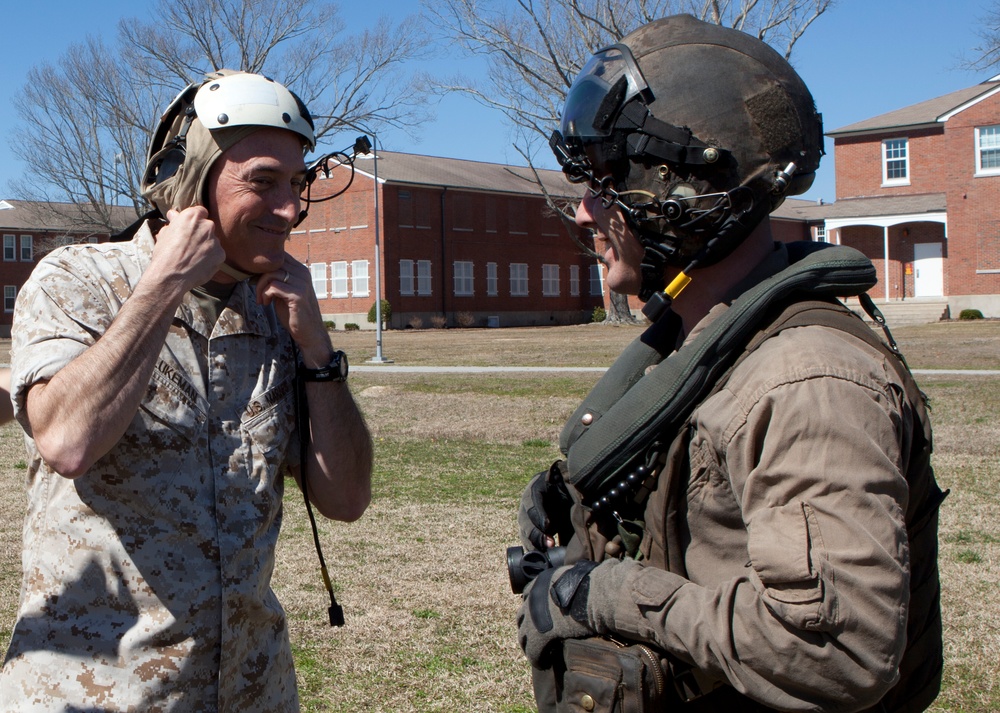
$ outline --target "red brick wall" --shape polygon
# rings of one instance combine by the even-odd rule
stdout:
[[[594,307],[603,304],[602,298],[589,296],[589,259],[575,246],[559,219],[550,213],[542,197],[467,191],[450,188],[384,184],[380,186],[382,266],[382,295],[391,303],[395,326],[406,326],[405,313],[444,314],[454,323],[457,313],[498,314],[513,312],[552,313],[578,312],[581,320],[587,319]],[[344,195],[314,205],[290,242],[290,253],[305,263],[369,259],[370,297],[322,299],[320,308],[327,314],[366,312],[374,302],[374,217],[372,179],[359,175]],[[431,261],[431,295],[400,295],[399,265],[401,259]],[[473,262],[473,296],[456,296],[454,285],[454,262]],[[528,296],[510,295],[509,264],[527,263]],[[542,295],[542,264],[559,265],[559,296]],[[487,295],[487,265],[490,261],[497,264],[497,296]],[[579,266],[579,296],[570,295],[570,264]],[[332,180],[314,183],[313,196],[319,197],[336,183]]]
[[[941,172],[946,154],[944,127],[908,132],[892,131],[872,136],[836,138],[835,143],[835,174],[837,199],[867,196],[896,195],[908,195],[943,192],[945,188],[944,177]],[[909,185],[883,185],[882,150],[882,140],[908,137],[909,169]]]
[[[1000,270],[998,251],[1000,244],[1000,175],[976,176],[975,127],[1000,124],[1000,96],[994,96],[972,106],[949,119],[947,123],[945,151],[953,160],[942,163],[945,169],[941,188],[947,194],[948,226],[947,294],[1000,294],[1000,274],[981,272],[985,270]]]
[[[912,242],[944,242],[944,295],[1000,295],[1000,274],[988,272],[1000,269],[1000,175],[976,176],[975,127],[1000,124],[1000,96],[993,96],[963,110],[935,128],[909,132],[893,131],[871,136],[837,138],[835,142],[837,198],[944,193],[947,207],[947,240],[940,224],[916,223],[894,227],[890,235],[890,254],[894,259],[889,274],[900,274],[898,291],[893,282],[890,296],[912,295],[912,285],[905,285],[907,261],[912,261]],[[906,186],[882,186],[881,140],[909,135],[910,184]],[[860,247],[868,245],[867,228],[844,228],[841,234],[842,243]],[[881,229],[871,228],[878,233],[878,256],[882,254]],[[878,297],[884,296],[884,285],[879,285],[872,293]],[[900,234],[904,227],[910,232],[908,239]]]

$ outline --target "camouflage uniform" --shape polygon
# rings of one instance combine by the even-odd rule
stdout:
[[[18,618],[0,678],[1,710],[230,711],[298,711],[296,686],[284,612],[270,587],[286,466],[298,456],[293,407],[294,345],[271,309],[259,306],[248,283],[239,283],[213,329],[190,292],[178,308],[140,408],[121,441],[82,477],[71,481],[56,474],[38,456],[24,409],[26,391],[36,382],[50,378],[103,335],[149,263],[154,241],[146,224],[132,242],[77,246],[57,250],[40,263],[19,297],[15,314],[12,385],[18,418],[27,431],[29,507],[24,526],[23,578]]]

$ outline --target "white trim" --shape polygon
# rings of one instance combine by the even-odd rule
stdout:
[[[882,181],[882,187],[903,186],[910,185],[910,154],[909,137],[904,136],[884,139],[880,143],[881,151]],[[901,159],[904,163],[905,176],[900,178],[888,178],[889,161],[899,162]],[[891,142],[902,142],[903,157],[890,159],[887,154],[888,149],[887,144]]]
[[[975,165],[976,167],[974,175],[976,177],[1000,175],[1000,166],[984,169],[982,165],[983,147],[981,143],[981,129],[996,129],[1000,130],[1000,125],[994,124],[979,126],[974,127],[974,141]],[[989,150],[996,151],[998,147],[989,147]]]
[[[828,237],[831,230],[838,230],[845,227],[862,226],[888,227],[911,222],[937,222],[947,226],[947,212],[927,212],[929,213],[900,214],[885,216],[864,216],[845,218],[828,218],[824,221]]]
[[[1000,92],[1000,85],[961,105],[938,117],[937,121],[942,123],[947,121],[951,118],[959,113]],[[997,76],[988,81],[998,81]]]

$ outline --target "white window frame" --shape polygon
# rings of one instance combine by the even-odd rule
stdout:
[[[528,265],[525,263],[511,263],[509,267],[510,291],[510,296],[525,297],[529,295],[528,278]]]
[[[18,290],[16,285],[4,285],[4,309],[5,313],[13,313]]]
[[[486,265],[487,270],[486,285],[486,292],[487,296],[498,296],[498,279],[497,262],[488,262]]]
[[[417,296],[432,296],[432,264],[430,260],[417,260]]]
[[[354,297],[368,297],[370,294],[369,260],[354,260],[351,265],[351,271],[352,293]]]
[[[400,259],[399,264],[399,290],[401,296],[414,296],[414,261],[410,259]]]
[[[10,234],[3,234],[3,262],[11,262],[16,261],[16,235]]]
[[[595,263],[590,266],[589,283],[590,295],[603,297],[604,291],[604,275],[601,263]]]
[[[905,136],[883,140],[881,144],[882,160],[882,170],[883,186],[898,186],[910,184],[909,140]],[[901,161],[905,175],[901,177],[889,177],[890,163],[897,164]]]
[[[975,147],[976,169],[975,175],[1000,175],[1000,125],[992,125],[975,128]],[[996,165],[983,167],[983,152],[988,152]],[[984,133],[986,138],[984,142]]]
[[[330,271],[330,292],[329,296],[333,298],[346,298],[349,296],[348,287],[348,263],[345,261],[337,261],[329,263]]]
[[[542,264],[542,295],[545,297],[560,297],[560,272],[558,264]]]
[[[829,237],[827,232],[825,223],[819,223],[815,225],[816,231],[816,241],[820,242],[829,243]]]
[[[569,286],[570,296],[576,297],[580,295],[580,282],[579,275],[580,277],[579,265],[569,265]]]
[[[26,235],[22,234],[20,237],[20,261],[25,262],[33,262],[33,237],[30,235]]]
[[[474,263],[471,261],[456,261],[453,262],[453,288],[455,296],[474,296]]]
[[[313,288],[317,298],[322,299],[328,297],[327,263],[312,263],[309,266]]]

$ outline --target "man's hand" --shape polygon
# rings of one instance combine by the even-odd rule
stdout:
[[[332,349],[312,283],[309,269],[286,253],[284,265],[278,270],[261,274],[256,285],[257,302],[265,306],[273,303],[280,322],[288,331],[301,352],[304,365],[310,368],[320,368],[328,365],[332,356]]]
[[[181,211],[171,210],[167,213],[167,223],[156,232],[156,241],[149,270],[149,278],[175,287],[178,298],[191,289],[207,282],[214,276],[225,259],[225,252],[215,234],[215,226],[204,207],[194,206]]]
[[[573,565],[547,570],[540,575],[526,588],[522,605],[518,614],[519,643],[527,658],[536,668],[545,669],[551,666],[552,647],[556,642],[566,639],[587,637],[596,633],[589,623],[587,609],[590,585],[589,574],[597,565],[594,561],[582,560]]]
[[[573,501],[564,483],[562,467],[565,461],[556,461],[550,468],[535,475],[522,493],[517,519],[522,545],[527,549],[547,550],[555,545],[555,537],[558,535],[562,544],[572,535],[572,526],[570,518],[570,511]]]

